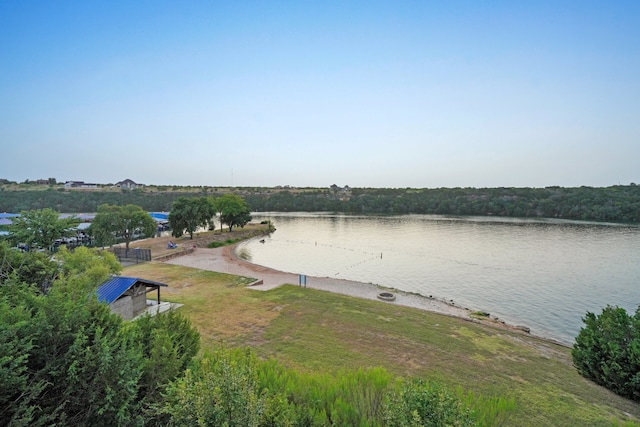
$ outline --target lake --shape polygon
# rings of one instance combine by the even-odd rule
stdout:
[[[254,213],[254,222],[270,218],[277,230],[262,242],[255,240],[242,243],[238,248],[239,253],[249,261],[283,271],[311,276],[332,277],[371,283],[446,300],[473,310],[484,310],[511,324],[529,326],[533,334],[571,344],[582,326],[582,318],[587,311],[599,313],[607,304],[622,307],[633,314],[640,303],[640,227],[622,225],[556,220],[539,220],[487,217],[454,217],[430,215],[384,216],[353,216],[312,213]]]

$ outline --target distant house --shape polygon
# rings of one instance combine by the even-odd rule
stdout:
[[[112,313],[116,313],[126,320],[132,319],[148,310],[147,297],[147,293],[157,291],[157,305],[160,306],[160,288],[168,285],[161,283],[139,278],[115,276],[97,288],[97,295],[99,300],[106,303],[110,306]]]
[[[336,192],[340,191],[343,192],[350,192],[351,190],[351,188],[347,185],[343,186],[345,187],[340,187],[335,184],[334,184],[330,186],[330,190],[335,193]]]
[[[130,190],[138,188],[143,188],[145,184],[141,184],[137,183],[130,179],[126,179],[124,180],[119,182],[115,184],[115,188],[116,187],[123,189],[128,189]]]
[[[83,181],[66,181],[64,185],[64,187],[70,189],[79,188],[83,189],[90,188],[97,188],[99,184],[91,183],[86,183]]]

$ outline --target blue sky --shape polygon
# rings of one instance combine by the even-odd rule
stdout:
[[[18,181],[42,178],[110,183],[129,178],[145,184],[325,187],[334,184],[356,187],[391,187],[606,186],[640,181],[640,1],[537,1],[292,1],[226,2],[204,1],[4,1],[0,5],[0,177]]]

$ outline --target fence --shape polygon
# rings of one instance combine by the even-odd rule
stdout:
[[[151,261],[151,249],[133,248],[128,249],[121,247],[113,247],[111,250],[121,263],[138,263],[147,261]]]

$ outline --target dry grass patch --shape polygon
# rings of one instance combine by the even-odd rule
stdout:
[[[276,304],[268,301],[260,300],[258,292],[245,288],[255,279],[155,262],[125,267],[123,274],[128,276],[141,277],[167,284],[169,287],[161,289],[161,299],[184,304],[181,309],[191,320],[202,335],[204,348],[221,341],[231,344],[242,344],[260,342],[264,328],[281,313]]]
[[[169,236],[157,237],[130,242],[130,248],[150,249],[152,253],[152,258],[157,259],[167,255],[179,253],[193,247],[205,248],[212,242],[223,242],[230,239],[245,239],[258,235],[267,233],[268,227],[264,224],[247,224],[244,228],[238,229],[234,229],[231,233],[227,229],[195,233],[192,240],[188,234],[178,238]],[[174,249],[167,248],[167,243],[170,241],[177,243],[178,247]]]

